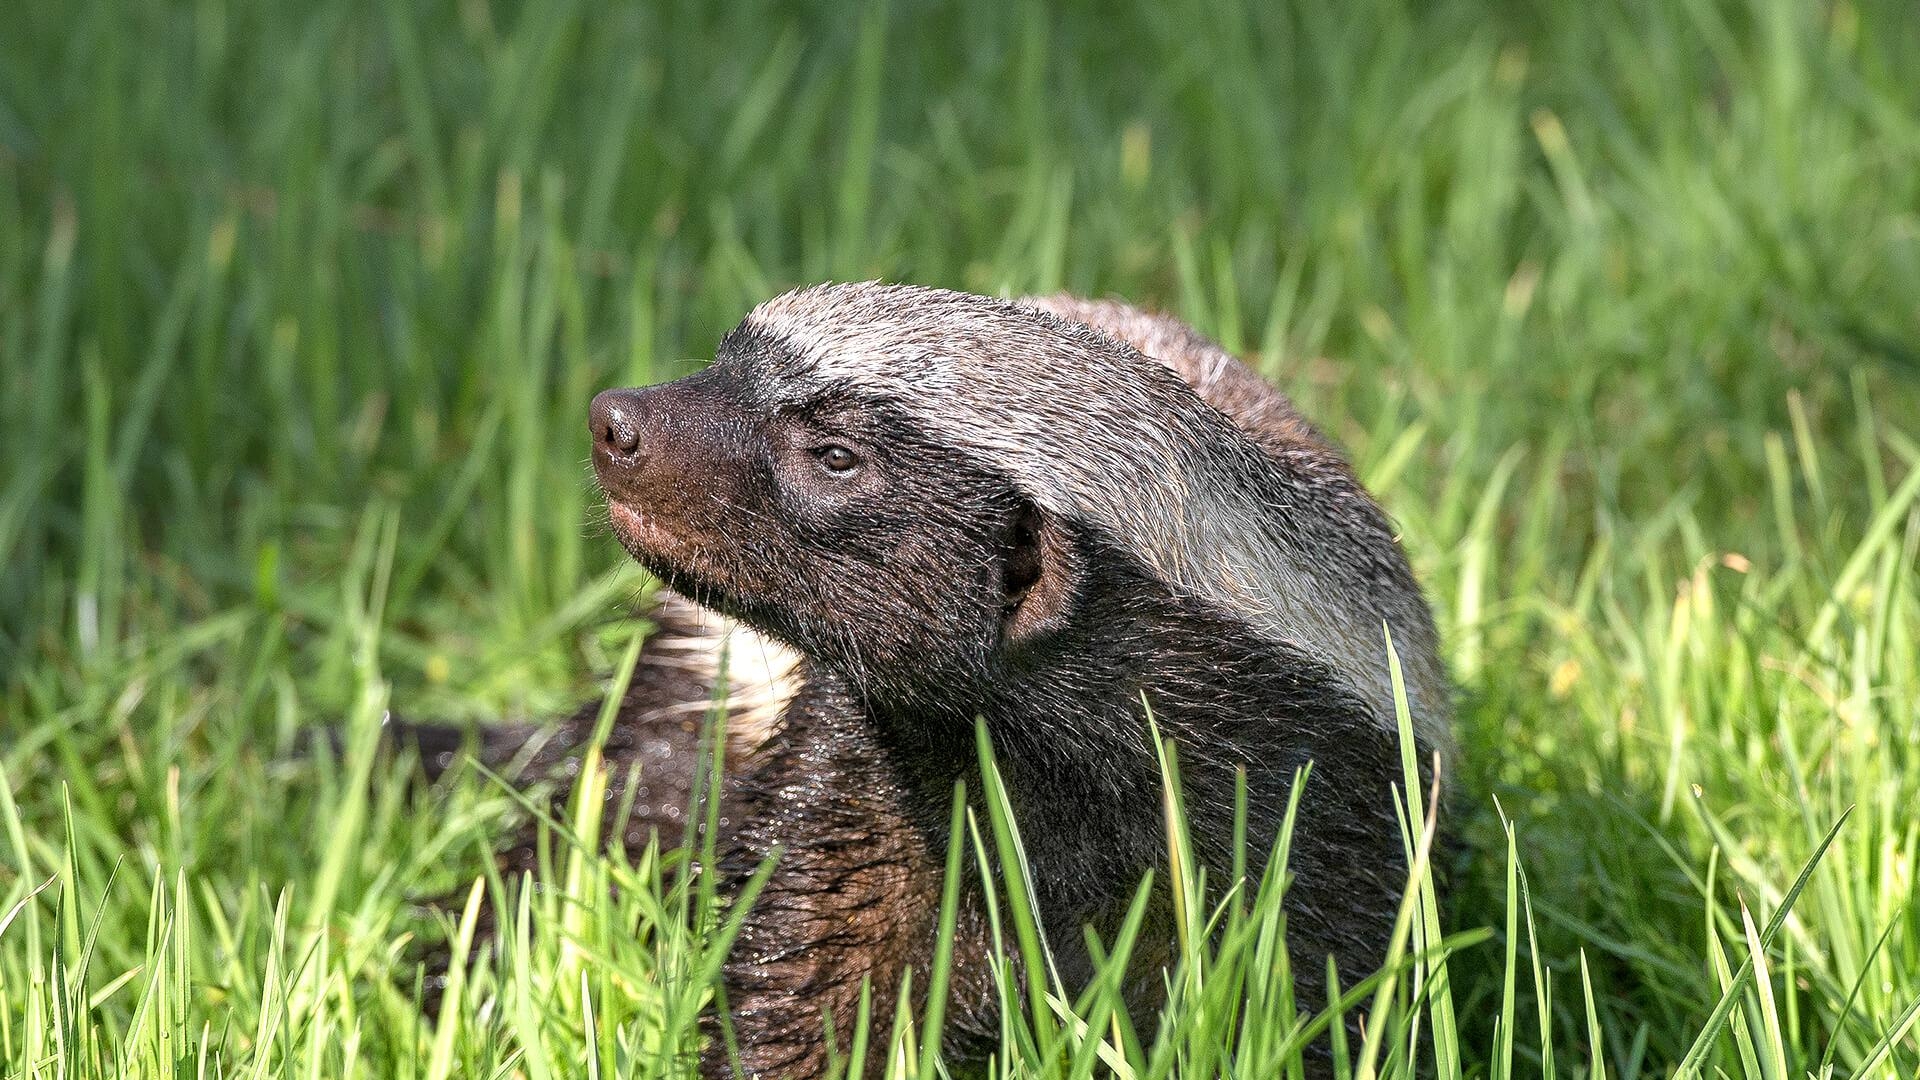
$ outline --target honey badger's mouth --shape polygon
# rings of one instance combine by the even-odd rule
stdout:
[[[610,497],[607,503],[611,527],[617,539],[630,556],[655,575],[665,579],[679,592],[689,592],[675,582],[711,584],[712,573],[706,572],[708,560],[701,557],[696,545],[657,516],[631,504]]]
[[[610,496],[607,501],[609,520],[614,535],[629,556],[674,591],[733,618],[743,618],[735,598],[738,594],[729,574],[712,559],[706,546],[692,541],[661,518],[639,507]]]
[[[610,521],[617,538],[637,558],[641,557],[635,548],[650,549],[665,531],[656,520],[637,508],[610,497],[607,502]]]

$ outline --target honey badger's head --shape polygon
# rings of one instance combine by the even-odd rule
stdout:
[[[1037,317],[995,301],[918,289],[844,286],[789,295],[762,306],[721,342],[714,364],[696,374],[650,388],[607,390],[592,403],[593,462],[616,535],[628,552],[674,590],[771,634],[846,675],[866,692],[914,695],[917,685],[991,679],[999,662],[1071,620],[1084,564],[1075,522],[1043,507],[1005,468],[982,458],[974,442],[1006,438],[919,364],[929,354],[999,380],[1009,400],[1029,395],[1021,367],[1057,351]],[[928,423],[928,413],[945,411],[956,424]],[[884,379],[858,362],[896,367]]]
[[[676,590],[787,641],[871,694],[917,696],[929,687],[990,686],[1050,638],[1141,609],[1141,595],[1217,616],[1249,640],[1267,640],[1324,661],[1379,712],[1386,681],[1379,627],[1413,610],[1393,606],[1416,592],[1378,512],[1340,465],[1307,481],[1263,450],[1168,367],[1087,326],[1010,302],[934,289],[863,284],[802,289],[762,304],[724,339],[710,368],[662,386],[604,392],[593,401],[594,463],[616,533],[629,552]]]

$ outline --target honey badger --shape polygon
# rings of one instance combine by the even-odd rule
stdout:
[[[1389,789],[1401,772],[1382,626],[1400,650],[1421,758],[1447,747],[1448,692],[1429,613],[1386,519],[1342,459],[1280,393],[1187,325],[1119,304],[1053,296],[1013,302],[936,289],[870,283],[803,288],[764,303],[724,338],[708,369],[659,386],[601,392],[590,407],[594,467],[618,542],[677,596],[654,615],[679,642],[730,635],[729,654],[760,671],[729,737],[722,875],[740,878],[780,853],[725,967],[726,1000],[748,1074],[814,1076],[826,1067],[822,1023],[852,1016],[867,977],[883,1018],[907,966],[924,973],[933,947],[954,781],[978,794],[975,720],[989,732],[1031,865],[1037,904],[1063,977],[1071,984],[1091,974],[1080,927],[1110,938],[1142,876],[1165,858],[1160,774],[1142,701],[1179,752],[1192,840],[1204,864],[1230,865],[1236,772],[1245,771],[1253,848],[1275,838],[1297,769],[1314,762],[1291,847],[1288,941],[1309,1004],[1328,955],[1355,978],[1381,962],[1407,868]],[[686,760],[711,670],[692,671],[694,650],[657,654],[623,705],[616,738],[653,764]],[[983,903],[973,879],[963,888],[947,1050],[962,1057],[999,1030]],[[1144,971],[1171,955],[1172,927],[1160,903],[1137,950]],[[687,778],[662,767],[642,804],[671,821]],[[1160,978],[1137,978],[1130,1003],[1150,1010]]]

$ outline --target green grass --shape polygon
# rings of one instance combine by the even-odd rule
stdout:
[[[1337,975],[1371,1023],[1337,1052],[1357,1076],[1550,1075],[1914,1076],[1920,1052],[1920,152],[1920,25],[1898,0],[1320,4],[948,5],[357,3],[89,0],[0,10],[0,1076],[652,1076],[691,1051],[728,916],[661,857],[593,859],[569,844],[608,824],[579,815],[554,834],[550,890],[489,877],[486,843],[518,808],[496,784],[468,775],[425,798],[368,751],[381,707],[462,720],[549,714],[596,693],[629,655],[639,575],[594,524],[582,419],[591,391],[686,371],[753,302],[801,281],[878,276],[979,290],[1111,293],[1178,312],[1258,361],[1343,443],[1394,516],[1435,603],[1462,698],[1455,823],[1466,841],[1441,921],[1412,884],[1398,969]],[[1008,1075],[1267,1076],[1298,1040],[1292,999],[1270,879],[1211,909],[1174,848],[1188,942],[1163,1028],[1134,1030],[1113,1012],[1112,980],[1011,997],[1000,1070]],[[502,951],[476,963],[437,1025],[412,1006],[418,935],[461,937],[475,881],[499,903]],[[345,720],[354,748],[338,764],[297,757],[300,731]],[[1006,951],[1029,950],[1016,882],[1000,883]],[[917,1029],[891,1058],[904,1076],[941,1068]],[[970,819],[968,859],[1011,841],[1010,822]],[[888,1054],[896,1018],[880,1016],[848,1050]]]

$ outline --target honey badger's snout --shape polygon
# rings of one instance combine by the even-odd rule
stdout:
[[[593,398],[588,412],[596,480],[610,500],[652,513],[669,514],[682,503],[687,478],[696,475],[711,483],[729,471],[726,466],[742,455],[739,409],[717,393],[704,373],[649,387],[604,390]]]
[[[604,492],[612,499],[627,502],[645,501],[654,473],[664,465],[663,456],[671,453],[673,396],[671,383],[652,387],[609,389],[593,397],[589,413],[595,475]]]
[[[725,535],[727,520],[748,498],[744,489],[745,437],[740,409],[702,373],[652,387],[604,390],[591,401],[589,417],[594,473],[607,501],[613,530],[629,552],[656,573],[711,578],[715,539]]]

